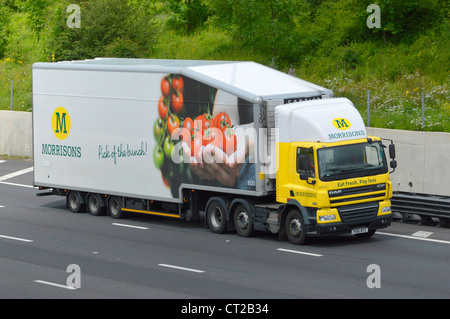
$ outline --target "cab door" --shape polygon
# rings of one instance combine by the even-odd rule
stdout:
[[[305,147],[296,145],[293,154],[295,158],[293,167],[295,171],[293,173],[294,179],[292,182],[293,188],[291,194],[302,206],[309,207],[317,205],[317,191],[316,178],[317,174],[316,155],[315,157],[316,152],[313,147]]]

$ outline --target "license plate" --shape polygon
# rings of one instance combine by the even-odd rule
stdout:
[[[357,234],[367,233],[368,232],[368,228],[356,228],[358,229],[354,229],[350,232],[354,235]]]

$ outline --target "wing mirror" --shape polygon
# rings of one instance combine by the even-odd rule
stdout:
[[[391,173],[393,173],[395,170],[397,166],[397,163],[395,159],[396,156],[395,145],[394,145],[392,140],[391,139],[391,144],[389,144],[389,155],[391,159],[390,165],[393,170]]]

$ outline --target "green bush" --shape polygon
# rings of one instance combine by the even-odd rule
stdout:
[[[49,47],[53,48],[55,60],[67,60],[93,58],[117,53],[122,57],[142,57],[151,53],[158,31],[153,16],[145,15],[143,10],[138,10],[129,3],[122,0],[93,0],[91,1],[80,1],[81,13],[81,28],[69,28],[66,24],[66,19],[68,15],[65,11],[66,3],[59,3],[59,6],[55,6],[51,20],[49,43]]]
[[[10,10],[7,6],[1,5],[0,6],[0,59],[3,58],[5,53],[9,35],[8,31],[8,27],[10,18]]]

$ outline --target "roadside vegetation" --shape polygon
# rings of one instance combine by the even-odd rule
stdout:
[[[0,109],[10,109],[11,80],[14,86],[14,111],[32,111],[31,67],[34,62],[72,60],[106,57],[174,59],[248,60],[258,62],[331,89],[337,97],[349,97],[360,111],[363,118],[367,120],[367,90],[370,90],[370,127],[450,132],[449,73],[450,58],[449,2],[444,0],[269,0],[265,1],[239,0],[55,0],[0,0]],[[379,4],[381,27],[369,29],[367,19],[373,13],[366,10],[372,3]],[[69,27],[68,22],[76,21],[75,11],[68,9],[70,4],[76,4],[80,11],[80,27]],[[425,103],[425,125],[422,129],[422,91]]]

